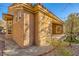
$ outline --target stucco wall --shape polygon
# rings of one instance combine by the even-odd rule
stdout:
[[[16,21],[16,12],[15,15],[13,22],[13,40],[17,42],[21,47],[24,47],[29,46],[33,44],[34,36],[34,17],[32,13],[28,12],[23,10],[22,14],[22,18],[20,20]]]
[[[23,34],[24,30],[24,25],[23,27],[24,21],[22,16],[21,19],[18,19],[16,18],[17,16],[15,11],[14,16],[15,14],[13,21],[13,39],[18,45],[19,43],[19,46],[23,47],[24,39],[24,32]]]
[[[25,11],[24,14],[24,43],[25,47],[27,44],[28,46],[33,44],[34,36],[34,17],[32,13]]]

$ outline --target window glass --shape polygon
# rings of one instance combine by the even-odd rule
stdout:
[[[19,21],[20,20],[22,16],[22,12],[21,11],[17,11],[17,13],[15,17],[16,17],[16,21]]]
[[[10,34],[12,33],[12,21],[9,21],[7,22],[8,34]]]

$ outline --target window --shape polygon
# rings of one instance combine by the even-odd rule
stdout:
[[[11,34],[12,32],[12,21],[8,21],[7,24],[8,34]]]
[[[16,21],[20,21],[18,20],[22,19],[22,11],[17,11],[16,17]]]
[[[52,34],[61,34],[63,31],[63,26],[58,24],[54,24],[53,22],[52,27]]]
[[[8,34],[12,34],[12,30],[8,30]]]
[[[58,25],[57,27],[56,25],[56,33],[61,33],[62,29],[62,27]]]

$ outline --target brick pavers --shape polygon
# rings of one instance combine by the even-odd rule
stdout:
[[[32,46],[24,48],[19,47],[15,42],[10,39],[5,39],[5,45],[4,56],[36,56],[41,55],[47,53],[51,50],[54,48],[51,46]]]
[[[5,48],[5,42],[2,36],[4,36],[0,34],[0,56],[4,55],[3,54],[3,52]]]
[[[52,48],[50,47],[45,46],[47,47],[41,47],[34,46],[30,47],[22,49],[9,49],[5,50],[5,54],[3,55],[12,56],[39,56],[43,54],[48,51],[52,50]]]
[[[55,49],[53,47],[49,46],[40,46],[42,47],[34,46],[24,48],[20,48],[14,41],[7,39],[3,38],[5,37],[0,35],[0,55],[9,56],[45,56],[43,55],[48,56],[55,56],[55,54],[53,53],[55,53],[53,49]],[[72,44],[72,47],[69,47],[67,48],[73,51],[72,55],[73,54],[75,56],[79,56],[79,44]],[[4,41],[5,43],[5,50],[4,47]],[[3,50],[4,50],[4,51],[3,52]]]
[[[70,49],[72,52],[73,56],[79,56],[79,44],[72,44],[72,46],[67,48]]]

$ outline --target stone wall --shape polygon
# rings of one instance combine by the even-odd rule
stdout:
[[[52,37],[52,23],[50,22],[52,22],[51,18],[44,14],[45,13],[39,12],[38,27],[38,39],[40,43],[40,46],[44,46],[48,45],[47,42],[48,39],[49,41]]]

